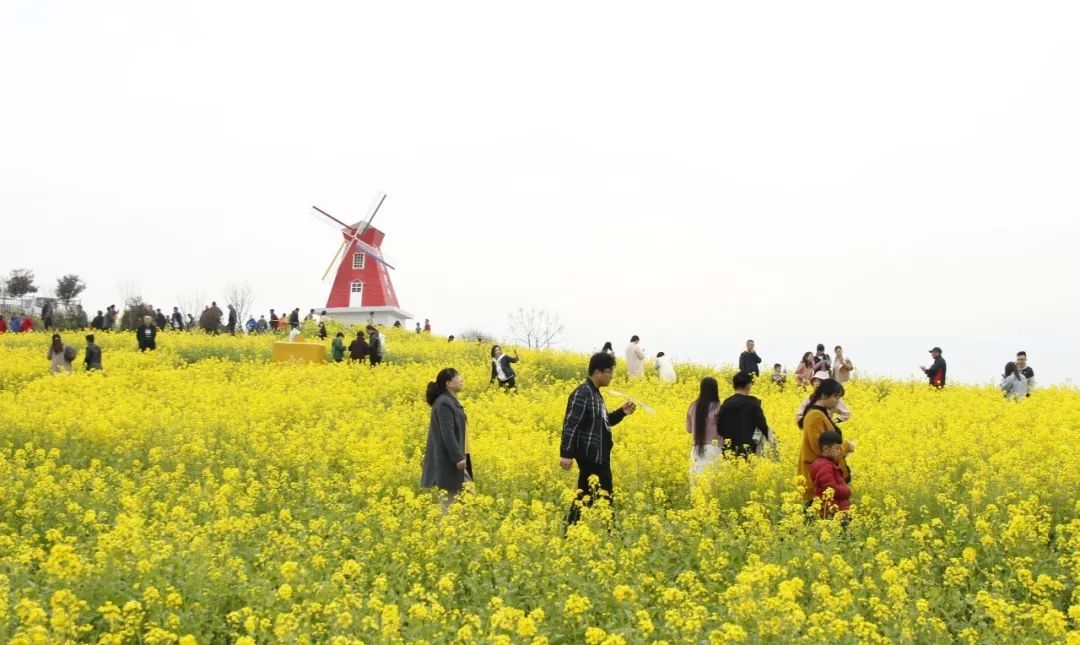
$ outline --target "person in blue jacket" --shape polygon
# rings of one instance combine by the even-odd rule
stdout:
[[[491,378],[490,382],[494,383],[497,379],[500,387],[508,389],[516,388],[516,374],[511,364],[519,361],[516,350],[513,357],[503,353],[500,346],[494,345],[491,351],[492,366],[491,371]]]

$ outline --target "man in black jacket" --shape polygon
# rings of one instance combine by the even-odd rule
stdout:
[[[174,307],[170,319],[171,324],[174,330],[181,331],[184,329],[184,326],[182,314],[179,311],[178,307]]]
[[[569,398],[564,419],[562,437],[560,445],[560,467],[568,471],[576,460],[579,469],[578,492],[566,519],[568,525],[579,521],[581,504],[591,505],[599,494],[604,493],[610,498],[613,492],[610,454],[613,447],[612,426],[616,425],[626,416],[634,413],[636,406],[631,400],[614,412],[608,412],[599,388],[610,385],[615,365],[615,357],[606,353],[597,353],[591,357],[588,370],[588,379],[574,390]],[[588,478],[593,475],[598,476],[598,490],[591,491]],[[587,495],[589,501],[583,502]]]
[[[939,347],[935,347],[929,350],[934,360],[930,368],[921,367],[922,371],[926,374],[929,380],[929,384],[939,389],[944,387],[946,374],[946,362],[942,355],[942,349]]]
[[[726,399],[722,404],[717,419],[718,433],[723,443],[724,451],[732,450],[738,456],[745,458],[750,454],[756,452],[757,443],[754,439],[755,430],[759,430],[763,437],[767,432],[768,425],[759,399],[749,395],[753,380],[749,374],[740,371],[733,376],[734,394]]]
[[[1022,350],[1016,353],[1016,365],[1017,369],[1027,380],[1027,391],[1026,396],[1030,397],[1035,384],[1034,379],[1034,371],[1027,363],[1027,352]]]
[[[145,315],[143,319],[143,324],[136,329],[137,340],[140,351],[156,350],[156,336],[157,330],[150,315]]]
[[[755,350],[755,344],[753,340],[746,340],[746,351],[742,352],[739,358],[739,371],[751,375],[756,378],[759,374],[759,365],[762,360],[757,354]]]

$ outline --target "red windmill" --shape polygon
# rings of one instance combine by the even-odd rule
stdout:
[[[323,275],[324,281],[337,263],[337,269],[325,309],[327,314],[340,321],[353,324],[368,323],[391,325],[398,321],[404,322],[413,316],[400,308],[388,271],[394,268],[382,254],[381,247],[385,233],[370,225],[386,198],[386,194],[380,193],[376,198],[367,217],[356,224],[347,224],[319,208],[312,206],[318,217],[327,219],[341,231],[344,239]]]

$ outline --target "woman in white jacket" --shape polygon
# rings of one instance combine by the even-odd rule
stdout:
[[[1028,379],[1024,375],[1017,367],[1016,363],[1010,361],[1006,364],[1002,381],[1000,386],[1004,393],[1006,398],[1014,400],[1021,400],[1027,396],[1028,390]]]
[[[660,380],[664,382],[673,383],[677,381],[677,376],[671,358],[666,356],[664,352],[658,352],[656,359],[656,365]]]

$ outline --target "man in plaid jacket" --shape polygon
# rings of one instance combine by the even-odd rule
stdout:
[[[599,388],[610,385],[615,365],[615,357],[606,353],[597,353],[591,357],[588,370],[589,376],[585,382],[576,388],[569,398],[566,411],[560,448],[560,466],[568,471],[576,460],[579,470],[577,499],[573,502],[567,518],[568,525],[578,521],[582,503],[590,505],[600,493],[612,496],[612,477],[610,459],[613,442],[611,427],[636,410],[636,405],[629,401],[619,409],[609,414]],[[598,491],[590,490],[589,477],[595,474],[599,480]]]

